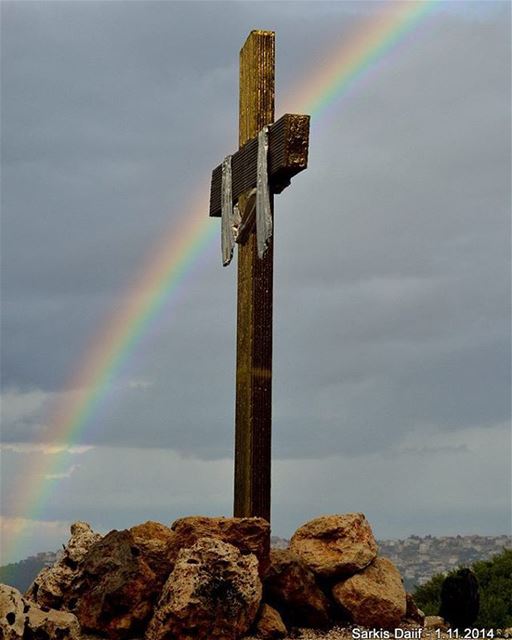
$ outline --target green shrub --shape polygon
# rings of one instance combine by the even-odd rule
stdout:
[[[413,596],[418,607],[427,615],[437,615],[440,607],[440,599],[441,587],[446,575],[442,573],[434,575],[429,581],[420,586],[416,587]]]

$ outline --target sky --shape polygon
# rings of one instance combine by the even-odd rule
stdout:
[[[200,206],[206,218],[210,171],[238,146],[238,53],[248,33],[255,28],[276,30],[276,116],[305,110],[300,97],[356,33],[366,32],[385,8],[386,2],[130,1],[18,2],[1,2],[2,248],[1,418],[2,562],[14,561],[67,541],[71,521],[86,520],[100,533],[153,519],[167,524],[188,514],[227,515],[232,514],[236,311],[236,265],[221,267],[219,219],[209,222],[218,229],[135,344],[104,390],[102,400],[72,439],[49,441],[54,407],[87,390],[71,383],[107,322],[133,295],[136,280],[163,242],[171,245]],[[325,513],[364,512],[378,538],[401,538],[411,535],[503,534],[511,532],[510,329],[510,3],[440,2],[416,27],[311,121],[309,165],[275,201],[272,532],[287,537],[303,522]]]

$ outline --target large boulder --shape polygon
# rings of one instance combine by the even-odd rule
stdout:
[[[0,584],[0,637],[6,640],[17,640],[23,637],[26,616],[24,611],[25,603],[19,591],[14,588],[4,584]]]
[[[281,614],[287,625],[320,628],[328,626],[330,622],[329,601],[317,584],[313,573],[297,554],[289,550],[273,549],[270,555],[271,562],[264,579],[264,600],[277,609]]]
[[[53,609],[43,610],[34,605],[27,608],[26,628],[25,637],[31,640],[81,640],[81,630],[76,616],[68,612],[61,611],[57,611]]]
[[[269,563],[270,543],[270,524],[265,519],[257,517],[221,517],[191,516],[176,520],[170,527],[176,535],[173,544],[176,558],[180,549],[193,546],[198,539],[205,537],[214,537],[233,545],[239,549],[242,554],[254,554],[259,562],[259,572],[262,577]]]
[[[332,589],[332,594],[335,601],[350,617],[352,621],[359,625],[370,628],[393,629],[399,625],[406,612],[406,595],[400,574],[391,561],[385,558],[379,557],[369,566],[362,571],[335,585]]]
[[[75,583],[80,573],[81,563],[92,546],[101,539],[101,535],[93,531],[88,523],[79,521],[71,524],[71,537],[60,559],[51,566],[43,569],[26,592],[25,596],[40,606],[58,609],[69,608],[69,600]]]
[[[131,527],[129,531],[133,537],[135,545],[140,549],[143,558],[154,573],[160,589],[167,579],[173,568],[176,556],[175,551],[175,544],[176,534],[168,527],[155,521],[147,521],[145,523]]]
[[[0,639],[5,640],[22,640],[23,638],[33,640],[81,640],[80,628],[77,618],[71,613],[58,611],[45,607],[43,611],[34,602],[24,599],[18,591],[11,586],[0,584]]]
[[[370,564],[377,555],[378,547],[370,527],[363,513],[348,513],[350,514],[321,516],[306,523],[297,530],[290,541],[290,549],[299,555],[315,574],[325,578],[329,578],[352,575]]]
[[[258,572],[258,561],[254,554],[243,555],[238,548],[215,538],[200,538],[191,548],[184,548],[179,552],[174,569],[164,586],[161,597],[146,632],[145,640],[188,640],[193,637],[214,640],[232,640],[244,635],[253,623],[261,603],[262,587]]]
[[[159,587],[155,574],[147,564],[131,533],[127,530],[121,531],[113,530],[91,548],[83,561],[80,580],[75,589],[76,613],[84,630],[101,634],[116,639],[141,634],[152,613],[153,607],[159,595]]]
[[[270,640],[284,638],[287,636],[287,629],[278,611],[267,604],[262,604],[255,626],[256,635],[263,640]]]

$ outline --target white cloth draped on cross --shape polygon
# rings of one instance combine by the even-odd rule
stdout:
[[[266,125],[258,134],[257,168],[256,187],[248,193],[246,217],[250,217],[254,208],[256,209],[256,229],[258,258],[263,258],[268,247],[269,241],[272,235],[273,225],[268,174],[268,141],[269,129]],[[221,204],[222,228],[221,238],[223,267],[229,265],[232,259],[234,246],[237,240],[242,219],[239,209],[238,202],[233,205],[232,190],[232,179],[231,156],[227,156],[222,164]]]

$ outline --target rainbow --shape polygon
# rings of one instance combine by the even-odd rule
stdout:
[[[329,106],[336,104],[342,97],[347,95],[352,86],[356,81],[360,82],[366,74],[375,68],[377,62],[381,60],[410,34],[433,9],[437,5],[437,0],[399,0],[392,2],[382,3],[385,8],[369,20],[347,41],[324,57],[329,61],[324,68],[309,75],[308,81],[291,93],[292,98],[287,101],[286,110],[288,110],[288,104],[299,105],[301,111],[311,114],[313,122],[321,117]]]
[[[37,464],[31,468],[16,500],[23,510],[26,521],[36,520],[42,513],[58,481],[67,474],[58,472],[69,455],[69,448],[87,428],[127,361],[161,310],[174,298],[204,251],[220,233],[218,225],[207,216],[207,193],[202,193],[192,203],[180,226],[171,228],[159,247],[151,249],[149,258],[136,277],[120,308],[115,310],[93,340],[67,386],[67,390],[79,390],[62,394],[62,400],[57,402],[46,428],[45,441],[55,446],[54,455],[39,454]],[[365,23],[360,30],[340,46],[325,56],[329,62],[322,71],[308,76],[302,86],[292,93],[286,105],[289,111],[310,113],[313,120],[319,117],[327,107],[334,104],[379,61],[419,25],[435,4],[434,0],[382,2],[382,8]]]

